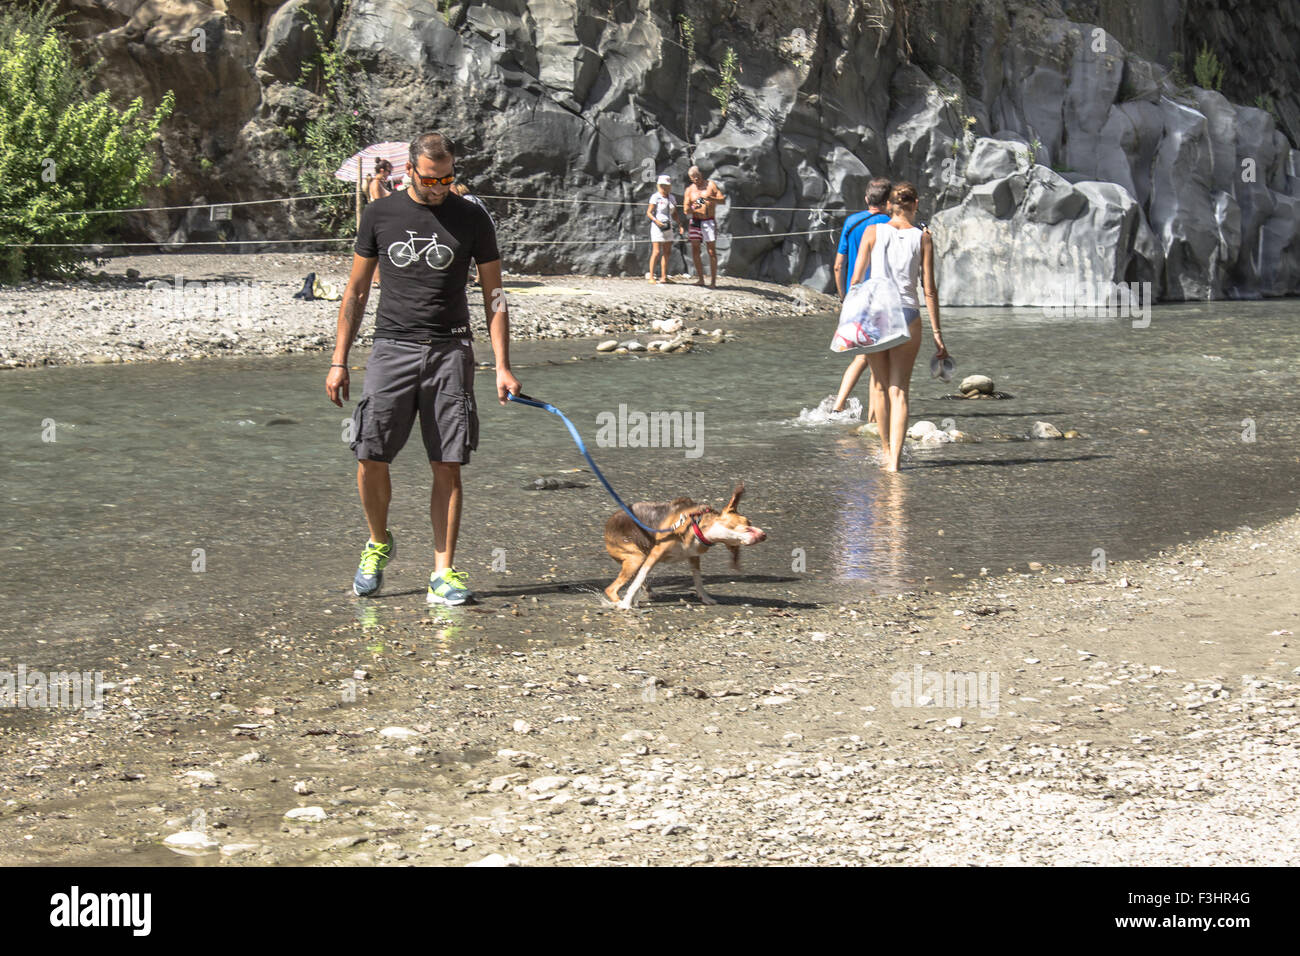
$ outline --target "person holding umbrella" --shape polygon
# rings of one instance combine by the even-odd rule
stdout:
[[[368,596],[378,593],[385,568],[395,555],[395,540],[386,523],[392,492],[388,466],[406,442],[417,417],[434,478],[430,504],[435,556],[426,596],[430,604],[459,605],[474,600],[465,573],[454,568],[454,559],[462,508],[461,470],[478,444],[479,426],[473,387],[475,363],[465,289],[471,260],[478,265],[490,338],[496,361],[496,389],[499,402],[521,390],[509,360],[509,323],[495,231],[487,212],[450,191],[455,178],[455,146],[440,133],[425,133],[410,144],[406,170],[410,187],[373,202],[363,212],[351,272],[338,316],[336,344],[326,383],[327,398],[340,407],[349,397],[348,354],[359,330],[376,268],[383,278],[372,351],[367,362],[363,395],[352,414],[352,449],[358,461],[357,481],[369,534],[353,583],[354,594]]]

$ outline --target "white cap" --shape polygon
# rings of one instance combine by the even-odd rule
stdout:
[[[671,185],[672,180],[669,175],[664,174],[659,176],[657,180],[657,185]]]

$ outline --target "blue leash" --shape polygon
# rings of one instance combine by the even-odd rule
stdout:
[[[542,409],[559,417],[567,427],[578,448],[605,489],[614,500],[638,527],[652,536],[674,530],[673,528],[655,529],[649,528],[638,519],[631,509],[618,495],[597,466],[588,451],[576,427],[559,409],[550,404],[535,399],[522,393],[517,394],[507,392],[507,400]]]

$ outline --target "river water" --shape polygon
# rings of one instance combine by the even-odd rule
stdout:
[[[1034,310],[952,309],[944,313],[945,337],[958,362],[957,376],[983,372],[1014,398],[1003,401],[945,400],[956,388],[928,377],[928,340],[913,380],[913,416],[951,424],[978,438],[1023,434],[1039,419],[1084,433],[1076,440],[980,442],[911,449],[899,477],[879,472],[875,444],[843,424],[799,425],[798,414],[834,392],[846,360],[827,351],[833,319],[821,316],[741,323],[738,340],[679,355],[597,356],[589,342],[516,343],[511,351],[525,391],[558,405],[575,421],[609,479],[628,501],[688,496],[721,507],[737,480],[748,488],[740,510],[769,533],[733,573],[724,550],[704,557],[705,584],[723,606],[779,607],[836,602],[1026,567],[1027,562],[1082,564],[1137,557],[1188,538],[1293,513],[1300,502],[1300,308],[1284,301],[1155,307],[1149,328],[1135,329],[1125,320],[1053,320]],[[222,648],[271,632],[413,619],[422,614],[433,545],[427,510],[429,475],[417,434],[395,463],[392,526],[399,547],[378,599],[355,599],[349,585],[365,535],[344,428],[345,414],[324,399],[325,354],[194,362],[17,370],[0,375],[0,407],[9,441],[1,469],[5,523],[0,661],[87,669],[153,643]],[[500,643],[564,639],[600,605],[597,595],[618,570],[602,549],[602,527],[615,507],[583,463],[560,420],[536,409],[495,403],[493,375],[477,377],[483,440],[469,467],[458,561],[482,599],[475,631]],[[624,404],[627,412],[682,412],[703,425],[689,448],[600,447],[597,432]],[[689,577],[676,564],[664,570],[658,600],[687,596]],[[556,476],[586,487],[528,490],[537,476]],[[511,614],[521,606],[530,613],[526,629]],[[362,374],[353,372],[353,398],[360,395]]]

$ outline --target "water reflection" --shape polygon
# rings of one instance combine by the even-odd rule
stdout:
[[[836,520],[833,535],[834,572],[838,577],[853,580],[869,580],[888,586],[897,586],[906,576],[908,553],[907,501],[909,484],[904,474],[882,472],[874,445],[854,435],[836,440],[837,473],[842,477],[834,487]]]

